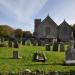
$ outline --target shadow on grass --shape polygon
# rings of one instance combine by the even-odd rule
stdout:
[[[4,58],[3,57],[1,58],[0,59],[21,59],[19,58],[12,58],[14,57]]]
[[[45,66],[50,65],[58,65],[63,66],[63,64],[58,64],[60,63],[56,64],[50,64],[46,63],[48,64],[42,63],[40,64],[27,64],[24,66],[34,66],[43,65],[43,66],[47,65]]]

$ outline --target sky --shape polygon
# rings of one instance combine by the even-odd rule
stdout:
[[[34,19],[40,19],[41,17],[42,21],[49,13],[49,16],[58,24],[56,25],[60,25],[63,21],[64,19],[71,25],[73,25],[75,22],[75,0],[0,0],[0,24],[3,25],[8,25],[14,28],[15,29],[19,28],[23,30],[28,31],[34,32]]]

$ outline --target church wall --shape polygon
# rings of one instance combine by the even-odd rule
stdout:
[[[60,37],[61,41],[66,41],[64,42],[68,41],[74,37],[70,36],[72,35],[72,31],[71,27],[63,25],[64,26],[60,26],[59,29],[59,39]]]
[[[43,21],[39,20],[36,20],[35,24],[36,26],[35,25],[35,29],[34,33],[35,31],[35,36],[38,38],[47,38],[45,37],[50,36],[52,38],[53,37],[58,38],[62,41],[66,41],[64,42],[68,41],[67,42],[74,37],[70,36],[72,35],[72,30],[70,26],[69,27],[68,22],[67,24],[65,20],[62,24],[62,25],[57,26],[57,24],[52,20],[48,17],[46,17]]]

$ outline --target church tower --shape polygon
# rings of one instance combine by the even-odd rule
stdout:
[[[41,19],[35,19],[34,24],[35,25],[34,28],[34,36],[38,36],[39,32],[39,28],[41,23]]]

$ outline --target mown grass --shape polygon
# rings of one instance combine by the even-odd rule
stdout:
[[[25,69],[29,69],[33,71],[37,70],[41,70],[46,72],[51,71],[65,71],[74,70],[75,68],[75,66],[65,66],[61,65],[64,63],[65,56],[65,52],[57,52],[49,51],[45,51],[45,47],[35,46],[25,46],[19,45],[21,46],[17,49],[13,48],[9,48],[3,47],[5,48],[0,48],[0,72],[5,72],[12,71],[10,72],[16,71],[14,72],[24,71]],[[44,62],[33,62],[32,60],[34,51],[35,53],[37,51],[44,51],[45,54],[47,58],[47,61],[43,63]],[[22,59],[12,59],[12,54],[14,50],[18,50],[20,56],[22,56]]]

